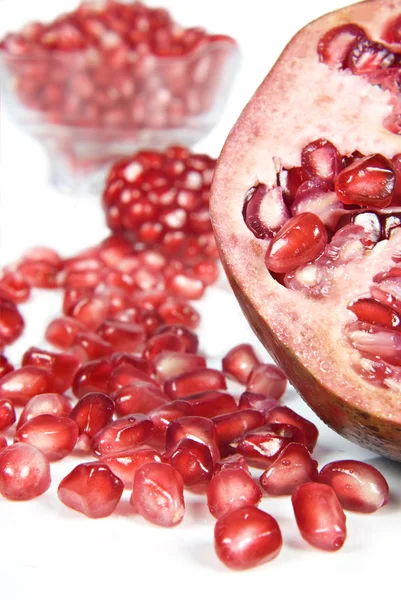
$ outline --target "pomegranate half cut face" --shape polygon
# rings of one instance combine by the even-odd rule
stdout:
[[[401,29],[401,3],[388,0],[368,0],[325,16],[304,28],[294,37],[243,112],[224,146],[213,182],[211,202],[212,220],[222,260],[234,291],[255,332],[307,402],[325,422],[347,438],[384,455],[401,461]]]

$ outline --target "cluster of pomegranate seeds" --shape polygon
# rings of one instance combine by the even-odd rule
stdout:
[[[109,0],[105,2],[85,2],[74,11],[60,16],[52,23],[44,24],[36,22],[28,24],[20,32],[7,34],[0,43],[8,67],[14,79],[17,95],[27,108],[38,112],[51,123],[93,128],[113,128],[122,130],[143,128],[165,129],[182,127],[189,118],[208,112],[215,102],[228,61],[236,51],[236,42],[226,35],[210,35],[201,27],[184,28],[175,22],[165,9],[148,7],[138,2],[125,3]]]

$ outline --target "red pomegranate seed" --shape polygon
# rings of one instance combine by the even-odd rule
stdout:
[[[114,368],[110,377],[109,386],[110,392],[115,392],[121,388],[141,382],[147,383],[156,387],[158,387],[158,383],[148,375],[131,364],[123,364],[115,368]]]
[[[163,351],[154,358],[153,362],[155,375],[158,381],[163,384],[170,379],[186,373],[196,371],[196,370],[206,368],[206,361],[205,357],[198,355],[172,351]]]
[[[45,334],[46,340],[55,346],[61,349],[68,349],[73,345],[76,335],[80,331],[86,331],[85,325],[75,319],[68,317],[61,317],[53,320],[48,326]]]
[[[174,298],[169,298],[165,303],[160,306],[159,313],[167,325],[179,325],[193,329],[197,328],[200,322],[200,316],[197,310],[185,301]]]
[[[142,350],[146,339],[146,334],[143,326],[135,324],[125,323],[109,319],[102,323],[97,332],[106,342],[108,342],[115,351],[132,352],[138,352]]]
[[[282,169],[278,175],[278,181],[283,193],[283,197],[287,207],[291,207],[297,192],[299,188],[303,183],[309,179],[308,173],[301,167],[295,167],[288,170]]]
[[[10,270],[5,270],[0,279],[0,295],[15,303],[25,302],[30,296],[31,287],[26,281],[24,277],[18,271]]]
[[[87,360],[94,360],[109,356],[113,352],[114,348],[109,342],[105,340],[96,333],[85,331],[81,332],[79,331],[76,335],[73,344],[70,349],[71,352],[75,352],[79,356],[83,356]]]
[[[214,476],[207,488],[207,501],[209,510],[214,517],[218,519],[228,512],[235,510],[243,506],[258,505],[262,497],[261,489],[243,469],[227,469],[221,471]]]
[[[320,61],[325,63],[331,68],[344,68],[346,64],[346,60],[351,49],[355,43],[366,38],[366,34],[364,30],[355,24],[349,23],[331,29],[323,35],[318,44],[318,52]]]
[[[242,470],[250,476],[251,474],[247,463],[245,459],[242,455],[236,453],[228,456],[224,458],[219,459],[215,464],[215,475],[221,471],[233,469],[234,470],[238,469]]]
[[[203,492],[213,475],[214,468],[213,461],[209,448],[204,444],[188,438],[182,438],[175,446],[165,453],[163,459],[169,463],[183,477],[184,486],[192,489],[192,491]]]
[[[206,392],[183,398],[191,404],[194,410],[194,415],[206,417],[210,419],[219,415],[225,415],[228,413],[232,413],[238,410],[238,408],[233,396],[226,393],[216,391]]]
[[[160,328],[156,333],[172,333],[177,335],[183,340],[184,344],[184,352],[194,354],[198,351],[198,336],[192,331],[182,325],[165,325]]]
[[[308,262],[313,261],[321,255],[328,241],[326,230],[321,220],[315,214],[306,212],[296,216],[287,221],[276,236],[270,240],[265,257],[265,263],[267,268],[275,273],[287,273]]]
[[[266,422],[263,414],[258,411],[250,409],[244,409],[228,414],[223,414],[212,419],[215,425],[217,437],[219,444],[229,443],[248,432],[261,427]]]
[[[107,393],[109,390],[110,379],[113,368],[111,362],[104,360],[95,360],[87,363],[78,369],[73,381],[72,388],[74,394],[77,398],[81,398],[91,392],[98,392]]]
[[[147,442],[153,436],[154,427],[151,419],[142,414],[133,414],[116,420],[110,423],[92,437],[91,449],[94,455],[102,457],[106,454],[129,450]]]
[[[112,419],[114,411],[114,404],[110,397],[102,393],[96,392],[91,392],[82,397],[75,406],[69,417],[76,422],[78,426],[80,435],[84,434],[91,438],[106,426]]]
[[[5,399],[0,399],[0,431],[4,431],[13,425],[16,419],[15,410],[13,404],[9,400]]]
[[[2,450],[0,454],[0,493],[9,500],[30,500],[46,492],[51,483],[49,462],[45,455],[38,449],[31,445],[23,443],[17,443],[9,446]]]
[[[0,298],[0,347],[3,345],[7,345],[13,343],[21,334],[24,328],[24,321],[17,308],[14,302],[1,297]]]
[[[7,445],[7,440],[4,436],[0,436],[0,452],[5,448],[6,448],[8,444]]]
[[[154,409],[148,413],[148,417],[151,418],[154,428],[154,435],[152,439],[152,444],[156,442],[162,445],[165,444],[166,434],[169,424],[181,417],[194,415],[193,407],[187,402],[182,400],[177,401],[174,401]]]
[[[96,330],[108,316],[109,308],[109,303],[107,299],[92,295],[86,295],[77,301],[75,305],[68,311],[68,315],[76,319],[85,325],[89,330]]]
[[[111,358],[112,365],[116,368],[121,365],[128,364],[148,375],[151,375],[153,372],[152,363],[144,359],[128,353],[119,352],[121,353],[114,353]]]
[[[394,329],[401,330],[401,317],[393,310],[389,307],[371,298],[355,300],[348,308],[354,312],[360,321],[371,324],[390,329]]]
[[[272,409],[266,417],[266,424],[277,423],[288,424],[297,427],[303,431],[306,439],[306,445],[309,451],[312,452],[316,445],[319,433],[317,427],[310,421],[304,418],[288,407],[280,406]]]
[[[53,375],[56,383],[56,393],[62,393],[71,387],[73,378],[79,366],[79,362],[76,356],[68,353],[56,353],[34,347],[30,347],[24,354],[22,358],[22,366],[34,366],[43,368]]]
[[[53,393],[46,393],[37,395],[31,398],[24,407],[22,411],[18,422],[17,429],[23,425],[23,424],[40,415],[52,415],[58,417],[66,417],[70,416],[72,408],[69,400],[64,395]]]
[[[310,544],[322,550],[331,551],[338,551],[343,545],[346,538],[346,518],[339,501],[333,489],[329,486],[322,483],[309,482],[299,486],[292,495],[292,502],[296,521],[302,537],[306,541]]]
[[[203,296],[205,289],[205,284],[199,279],[180,273],[179,273],[172,276],[167,282],[167,289],[172,295],[177,296],[191,300],[198,300]],[[207,211],[207,216],[209,220],[208,209]]]
[[[92,288],[68,288],[64,290],[63,307],[63,312],[66,314],[70,314],[76,304],[82,299],[87,300],[93,297],[94,293]],[[87,330],[87,325],[83,327]]]
[[[273,517],[254,506],[244,506],[222,516],[216,523],[214,531],[214,543],[217,556],[226,566],[232,569],[241,570],[255,567],[272,560],[279,554],[282,546],[282,535],[277,522]]]
[[[302,151],[302,165],[311,177],[317,177],[328,182],[333,181],[336,176],[342,167],[341,161],[341,157],[335,146],[327,140],[323,139],[318,139],[304,147]]]
[[[239,401],[239,409],[253,409],[258,411],[262,413],[265,418],[271,410],[279,405],[279,401],[274,398],[270,398],[264,394],[260,394],[246,391],[241,394]]]
[[[247,433],[230,443],[230,446],[245,457],[250,465],[255,467],[264,469],[272,464],[284,447],[293,442],[305,445],[307,441],[302,430],[292,425],[275,423],[266,425]]]
[[[57,461],[62,459],[73,451],[78,438],[78,426],[72,419],[65,417],[58,417],[51,415],[44,414],[35,417],[26,422],[17,430],[14,441],[17,442],[24,442],[40,449],[50,461]]]
[[[123,416],[135,413],[141,413],[146,414],[153,410],[170,402],[170,398],[154,385],[144,382],[138,382],[121,388],[114,392],[112,396],[115,404],[116,411],[119,416]]]
[[[287,386],[287,379],[283,371],[274,365],[268,364],[269,365],[262,364],[253,368],[247,382],[247,391],[256,394],[261,394],[279,401],[284,394]]]
[[[61,268],[43,260],[34,261],[24,262],[18,266],[18,271],[29,285],[33,287],[47,289],[52,289],[58,287],[57,276]]]
[[[161,463],[162,459],[160,453],[156,450],[149,446],[143,445],[130,450],[122,451],[108,454],[102,457],[102,462],[107,465],[116,476],[120,478],[126,488],[132,489],[135,474],[138,468],[145,464],[153,462]]]
[[[349,510],[366,513],[370,513],[387,504],[389,497],[389,488],[387,482],[383,476],[379,471],[369,464],[354,460],[338,460],[330,463],[324,466],[319,474],[319,481],[332,487],[341,504],[344,509]]]
[[[14,371],[14,367],[10,364],[8,360],[4,355],[0,355],[0,379],[5,375]]]
[[[250,344],[240,344],[229,351],[222,360],[222,368],[224,373],[242,384],[246,384],[250,374],[253,368],[261,364],[253,348]]]
[[[346,67],[350,68],[353,74],[358,75],[366,75],[373,74],[379,69],[385,69],[391,67],[396,66],[396,55],[384,46],[383,45],[372,41],[365,38],[355,42],[349,52],[346,62]]]
[[[390,205],[396,186],[396,172],[391,162],[386,158],[379,154],[373,154],[356,160],[340,172],[335,181],[335,190],[337,195],[343,204],[365,206],[371,208],[384,208]]]
[[[155,359],[159,354],[165,351],[179,352],[180,353],[184,351],[184,343],[181,338],[177,335],[170,333],[162,333],[154,335],[147,341],[143,354],[144,358],[151,360]]]
[[[382,33],[381,38],[387,42],[392,44],[394,43],[401,44],[401,16],[399,15],[390,20],[384,32]]]
[[[295,443],[290,443],[282,450],[274,462],[266,470],[260,478],[260,483],[263,489],[270,495],[287,495],[292,494],[299,485],[312,481],[317,481],[318,477],[317,466],[317,462],[313,460],[305,446]]]
[[[39,394],[55,392],[57,387],[53,375],[44,369],[34,366],[24,366],[9,373],[2,377],[0,381],[0,397],[5,397],[16,405],[24,405],[34,396]]]
[[[119,502],[124,488],[122,481],[113,473],[107,465],[99,462],[92,463],[83,463],[74,468],[60,483],[58,489],[58,496],[61,502],[70,508],[80,512],[91,518],[99,518],[106,517],[113,513]]]
[[[290,215],[284,201],[282,191],[280,187],[278,187],[268,190],[264,184],[259,184],[256,188],[252,188],[248,193],[245,203],[243,212],[246,225],[253,233],[258,238],[263,239],[272,238],[288,220]]]
[[[219,371],[213,369],[206,368],[181,374],[167,380],[164,385],[164,390],[168,396],[173,399],[181,398],[203,392],[221,390],[225,390],[227,387],[224,375]]]
[[[182,438],[187,438],[204,444],[209,448],[214,463],[220,458],[220,453],[218,447],[218,442],[214,422],[208,418],[195,416],[183,416],[176,419],[169,424],[166,433],[166,448],[167,452],[173,448]]]
[[[195,277],[203,282],[207,286],[211,285],[217,281],[219,277],[219,266],[213,260],[209,260],[205,259],[200,261],[191,268]]]
[[[131,498],[131,504],[139,514],[147,520],[157,525],[165,527],[172,527],[178,525],[184,517],[185,507],[183,491],[184,486],[182,476],[169,464],[152,462],[141,466],[135,473],[133,490]]]

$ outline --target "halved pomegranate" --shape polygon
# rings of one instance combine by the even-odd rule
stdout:
[[[389,0],[370,0],[326,15],[304,28],[291,41],[242,114],[226,142],[217,167],[211,194],[211,214],[221,258],[236,296],[254,330],[305,400],[327,424],[349,439],[386,456],[401,461],[401,168],[401,116],[400,55],[393,43],[401,12],[400,3]]]

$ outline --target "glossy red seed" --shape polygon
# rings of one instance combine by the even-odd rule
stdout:
[[[401,16],[397,15],[390,20],[387,25],[384,32],[382,33],[381,38],[387,42],[392,43],[396,43],[401,44]]]
[[[326,32],[319,41],[318,50],[320,61],[325,63],[332,68],[345,68],[346,60],[351,49],[355,43],[366,38],[366,34],[364,30],[355,24],[349,23],[332,28]]]
[[[343,508],[349,510],[366,513],[370,513],[387,504],[389,497],[389,488],[387,482],[383,476],[379,471],[369,464],[354,460],[340,460],[329,463],[323,467],[319,474],[319,481],[324,484],[330,485],[334,490]]]
[[[317,462],[312,459],[306,447],[300,444],[294,443],[290,443],[282,450],[275,460],[260,477],[260,483],[263,489],[270,495],[283,495],[292,494],[299,485],[312,481],[317,481],[318,477],[317,466]]]
[[[366,39],[362,39],[354,43],[348,54],[346,62],[346,66],[351,70],[353,74],[362,76],[365,75],[375,74],[378,70],[395,67],[397,62],[397,56],[382,44]]]
[[[86,331],[86,326],[82,323],[71,317],[60,317],[51,321],[47,327],[45,335],[47,341],[48,341],[55,346],[61,349],[69,349],[74,343],[76,335],[79,331]]]
[[[97,392],[92,392],[83,396],[77,403],[69,416],[73,420],[77,423],[80,435],[84,434],[91,438],[106,426],[112,419],[114,411],[114,403],[108,395]]]
[[[203,492],[213,475],[214,469],[213,460],[209,448],[204,444],[188,438],[181,438],[174,447],[164,454],[163,460],[167,462],[179,472],[183,478],[184,486],[192,489],[192,491]]]
[[[373,154],[356,160],[340,172],[335,181],[335,191],[339,199],[346,205],[354,205],[365,206],[371,208],[384,208],[390,205],[396,186],[396,172],[391,162],[386,158],[379,154]]]
[[[76,353],[79,357],[83,356],[88,360],[94,360],[109,356],[113,352],[114,348],[109,342],[105,340],[96,333],[85,331],[81,332],[79,331],[76,335],[73,344],[70,349],[70,352]]]
[[[158,381],[163,384],[170,379],[189,372],[192,372],[199,369],[206,368],[206,360],[203,356],[181,352],[169,351],[163,351],[154,358],[153,362],[155,375]]]
[[[113,368],[111,362],[104,360],[98,360],[94,361],[91,361],[80,367],[74,377],[72,388],[74,394],[77,398],[81,398],[91,392],[97,392],[108,393],[110,384],[110,379]]]
[[[128,364],[148,375],[152,375],[153,371],[152,365],[149,361],[131,354],[122,352],[113,354],[111,357],[110,356],[112,364],[115,368],[124,364]]]
[[[186,327],[182,325],[164,325],[157,330],[157,333],[166,333],[164,332],[172,333],[177,335],[181,338],[184,343],[184,352],[194,354],[198,351],[198,336],[192,331]]]
[[[307,171],[310,177],[317,177],[324,181],[332,182],[342,167],[341,157],[335,146],[327,140],[323,139],[318,139],[317,141],[311,142],[303,148],[301,158],[303,168]]]
[[[252,568],[272,560],[279,554],[282,546],[282,535],[278,524],[273,517],[254,506],[244,506],[224,515],[217,521],[214,531],[214,544],[216,553],[219,558],[228,568],[240,570]]]
[[[17,429],[23,424],[37,416],[45,414],[60,417],[69,417],[72,409],[69,399],[62,395],[54,393],[46,393],[37,395],[31,398],[24,407],[22,411],[18,422]]]
[[[207,501],[209,510],[213,516],[217,519],[221,518],[224,514],[243,506],[258,505],[262,497],[261,489],[243,469],[227,469],[221,471],[214,476],[207,488]]]
[[[144,382],[137,382],[123,387],[114,392],[112,396],[117,414],[120,416],[128,415],[134,413],[141,413],[146,414],[153,410],[170,402],[170,398],[154,385]]]
[[[0,493],[9,500],[29,500],[38,496],[46,492],[49,487],[51,482],[49,461],[41,451],[33,446],[23,443],[17,443],[9,446],[1,451],[0,456]]]
[[[224,470],[235,469],[233,470],[240,469],[246,473],[251,476],[250,469],[249,471],[248,465],[245,458],[239,454],[235,453],[223,458],[219,459],[215,464],[215,474]]]
[[[9,400],[5,399],[0,399],[0,431],[4,431],[8,429],[15,423],[16,417],[15,410],[13,404]]]
[[[151,419],[154,426],[154,435],[152,439],[152,443],[165,444],[165,439],[167,430],[170,423],[183,416],[193,416],[194,414],[193,407],[188,402],[181,400],[177,400],[164,405],[152,410],[147,416]]]
[[[111,393],[128,385],[136,384],[138,382],[143,382],[158,387],[158,383],[143,371],[135,367],[131,364],[123,364],[115,368],[114,368],[110,377],[109,385],[109,389]]]
[[[5,374],[10,373],[15,369],[4,355],[0,355],[0,380]]]
[[[78,438],[78,426],[74,421],[66,417],[58,417],[46,414],[37,416],[24,423],[17,431],[14,440],[16,442],[24,442],[40,449],[50,461],[57,461],[62,459],[73,451]]]
[[[239,409],[253,409],[258,411],[262,413],[266,417],[271,410],[279,405],[279,400],[274,398],[270,398],[264,394],[255,393],[246,391],[241,394],[239,401]]]
[[[181,398],[203,392],[219,390],[225,390],[227,387],[224,375],[219,371],[213,369],[206,368],[181,374],[166,381],[164,385],[164,392],[173,399]]]
[[[260,364],[260,362],[253,348],[250,344],[240,344],[230,350],[222,360],[222,367],[223,371],[226,375],[230,376],[240,383],[246,384],[250,374],[253,368]]]
[[[210,419],[219,415],[225,415],[237,411],[238,407],[233,396],[227,393],[215,391],[210,392],[205,392],[188,397],[183,398],[191,404],[194,410],[194,415],[206,417]]]
[[[338,551],[343,545],[346,538],[346,519],[340,503],[333,489],[329,486],[322,483],[310,482],[298,487],[292,495],[292,503],[297,524],[303,539],[313,546],[326,551]]]
[[[265,421],[263,414],[258,411],[251,409],[245,409],[227,414],[223,414],[212,419],[215,425],[217,437],[219,444],[229,443],[245,434],[246,433],[262,426]]]
[[[10,270],[5,270],[0,279],[0,295],[15,303],[25,302],[29,298],[31,289],[30,285],[26,281],[24,277],[18,271]]]
[[[5,448],[6,448],[8,444],[7,445],[7,440],[4,436],[0,436],[0,452]]]
[[[17,405],[24,405],[35,395],[46,393],[52,393],[56,391],[56,383],[52,374],[41,368],[33,366],[26,366],[15,370],[5,375],[0,381],[0,397],[5,397]]]
[[[146,334],[143,326],[135,324],[121,322],[108,319],[102,323],[97,332],[103,339],[111,345],[114,351],[133,352],[140,352],[144,346],[146,338]]]
[[[34,261],[24,262],[18,266],[18,271],[29,285],[33,287],[47,289],[52,289],[58,287],[57,276],[61,268],[43,260]]]
[[[278,400],[284,395],[287,385],[287,379],[283,371],[275,365],[267,364],[269,365],[262,364],[253,368],[249,376],[247,383],[247,391],[252,393],[263,394],[268,397]]]
[[[167,325],[180,325],[192,329],[197,328],[200,322],[200,316],[197,310],[187,302],[183,300],[170,298],[163,304],[162,304],[158,310],[159,314]]]
[[[143,445],[130,450],[122,451],[105,455],[102,458],[102,462],[108,466],[116,476],[120,478],[126,488],[132,489],[135,474],[138,468],[145,464],[152,462],[162,463],[162,459],[160,453],[156,450],[149,446]]]
[[[93,295],[86,295],[77,301],[75,305],[68,311],[68,315],[76,319],[86,326],[89,330],[96,330],[108,316],[109,307],[109,303],[107,299],[95,296]]]
[[[43,368],[53,375],[56,383],[56,393],[62,393],[71,387],[73,378],[79,366],[79,361],[77,357],[69,353],[56,353],[40,349],[36,347],[30,347],[24,354],[22,358],[22,366],[34,366]]]
[[[401,330],[401,316],[389,307],[371,298],[355,300],[348,308],[355,313],[359,320],[368,323],[391,329]]]
[[[94,455],[101,457],[112,452],[118,452],[128,450],[145,443],[152,437],[154,429],[152,420],[144,415],[138,414],[133,414],[118,419],[110,423],[92,437],[91,448]]]
[[[187,438],[204,444],[209,448],[214,462],[220,458],[220,453],[218,447],[218,442],[214,422],[208,418],[195,416],[184,416],[176,419],[169,424],[166,433],[166,450],[169,451],[177,444],[180,439]]]
[[[264,469],[272,464],[284,447],[293,442],[305,445],[306,441],[305,435],[299,428],[292,425],[275,423],[266,425],[247,433],[230,443],[230,446],[245,457],[250,465],[255,467]]]
[[[177,273],[167,280],[167,289],[172,295],[177,296],[191,300],[197,300],[201,298],[205,291],[205,284],[199,279],[181,273]],[[208,209],[207,214],[208,216]]]
[[[100,462],[84,463],[74,468],[60,483],[58,489],[58,496],[61,502],[70,508],[80,512],[91,518],[99,518],[106,517],[113,513],[119,502],[123,491],[123,482],[112,472],[108,466]]]
[[[312,213],[305,212],[290,219],[286,223],[275,237],[269,242],[265,257],[265,263],[267,268],[275,273],[286,273],[319,257],[322,253],[328,241],[326,230],[321,220],[317,216]]]
[[[172,527],[178,525],[184,517],[185,507],[183,492],[183,480],[181,476],[171,465],[162,463],[149,463],[140,467],[135,473],[133,490],[131,498],[131,503],[137,512],[147,520],[155,524],[165,527]]]
[[[0,345],[7,345],[13,343],[21,334],[24,328],[24,321],[15,303],[0,296]]]
[[[180,337],[174,334],[170,333],[163,333],[154,335],[147,341],[143,354],[144,358],[152,360],[161,353],[165,351],[184,352],[184,344]]]
[[[278,406],[270,411],[266,417],[266,423],[280,423],[292,425],[302,430],[306,439],[306,445],[309,451],[312,452],[316,445],[319,433],[317,428],[314,424],[297,413],[288,407]]]

